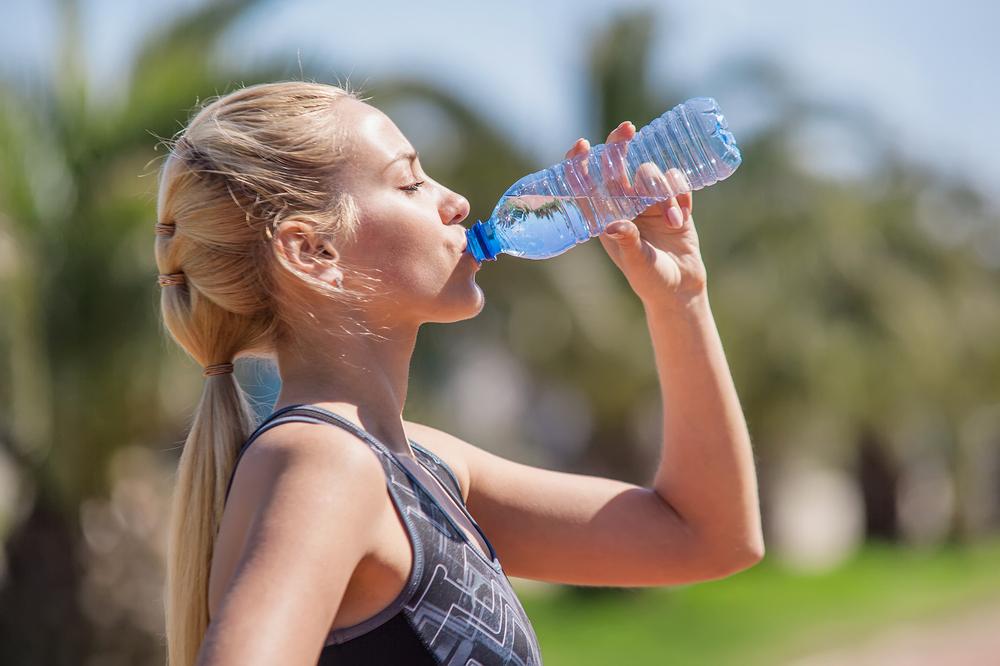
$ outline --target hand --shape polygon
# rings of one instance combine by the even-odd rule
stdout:
[[[625,195],[662,196],[677,192],[684,192],[649,207],[632,220],[616,220],[610,223],[598,237],[608,255],[626,277],[631,287],[644,303],[668,300],[685,303],[706,293],[707,277],[692,216],[693,197],[686,179],[681,171],[671,168],[666,175],[652,162],[643,163],[636,172],[635,187],[630,183],[622,156],[628,143],[636,134],[635,126],[626,120],[608,135],[607,144],[621,144],[609,147],[605,155],[609,172]],[[566,154],[566,158],[580,158],[578,163],[584,177],[590,145],[585,139],[579,139]]]

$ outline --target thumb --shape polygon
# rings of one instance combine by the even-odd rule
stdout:
[[[634,223],[628,220],[618,220],[609,224],[605,229],[605,235],[614,240],[621,247],[623,251],[635,251],[639,249],[641,245],[641,240],[638,228]]]

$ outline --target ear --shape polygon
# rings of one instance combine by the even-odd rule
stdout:
[[[328,239],[323,239],[320,244],[321,249],[320,252],[325,259],[326,265],[316,277],[322,281],[331,284],[341,285],[343,277],[342,271],[339,267],[338,262],[340,255],[338,251]]]
[[[344,276],[337,264],[340,254],[329,239],[316,232],[312,221],[299,217],[290,217],[281,221],[275,229],[273,236],[277,251],[281,253],[287,262],[299,270],[325,282],[336,282]]]

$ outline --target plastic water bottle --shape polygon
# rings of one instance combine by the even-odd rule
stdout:
[[[467,249],[477,261],[494,260],[500,252],[533,260],[553,257],[601,233],[610,222],[621,219],[632,219],[651,205],[682,193],[707,187],[731,175],[741,163],[740,152],[716,101],[707,97],[697,97],[676,106],[644,127],[628,142],[603,144],[593,147],[586,156],[578,156],[524,177],[512,185],[502,197],[488,220],[478,221],[467,230]],[[679,179],[667,178],[670,168],[676,168],[684,175]]]

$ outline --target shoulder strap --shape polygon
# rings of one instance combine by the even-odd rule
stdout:
[[[408,439],[417,455],[422,455],[430,462],[426,466],[431,472],[440,481],[442,486],[451,494],[457,503],[464,504],[461,491],[461,486],[454,472],[449,465],[433,452],[411,439]]]
[[[227,499],[232,487],[236,469],[240,461],[252,442],[256,440],[261,434],[273,427],[288,422],[303,422],[318,423],[319,421],[308,416],[298,415],[285,415],[284,412],[289,408],[285,408],[266,418],[251,435],[241,447],[238,453],[232,469],[230,473],[224,500],[224,504]]]
[[[313,405],[301,404],[286,406],[265,418],[242,446],[234,463],[227,486],[224,503],[228,498],[235,476],[236,467],[251,444],[262,434],[271,428],[281,424],[290,422],[327,423],[345,428],[366,442],[396,464],[408,476],[412,475],[399,461],[391,450],[369,433],[351,421],[333,412]],[[408,438],[414,449],[426,455],[433,463],[434,471],[444,468],[450,480],[445,481],[435,474],[449,493],[459,504],[464,504],[461,498],[461,488],[456,476],[449,466],[433,453],[413,440]]]
[[[399,464],[391,450],[365,430],[361,428],[349,420],[328,410],[311,405],[300,404],[287,406],[266,417],[241,447],[233,466],[227,486],[224,503],[228,498],[235,476],[236,469],[244,454],[252,443],[262,434],[271,428],[281,424],[290,422],[327,423],[340,426],[348,430],[363,440],[393,461]]]

